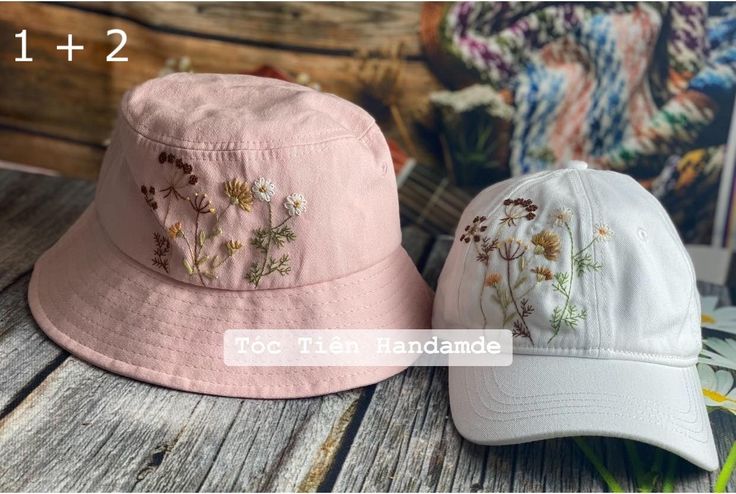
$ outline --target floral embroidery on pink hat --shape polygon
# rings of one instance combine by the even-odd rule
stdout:
[[[271,200],[276,190],[275,185],[268,179],[261,177],[254,182],[252,190],[257,199],[267,204],[267,210],[268,226],[254,230],[250,243],[260,253],[260,258],[253,261],[246,275],[246,279],[257,288],[263,278],[275,273],[285,276],[291,271],[291,259],[288,252],[277,257],[273,255],[275,250],[283,247],[296,239],[296,235],[292,229],[287,223],[294,218],[303,214],[306,210],[307,202],[302,194],[296,193],[287,196],[284,202],[284,206],[288,214],[284,219],[275,224],[273,207]]]
[[[249,244],[259,253],[244,276],[256,288],[263,278],[275,273],[285,276],[291,272],[291,259],[288,253],[273,255],[277,250],[296,240],[296,234],[288,223],[294,218],[305,214],[308,202],[302,193],[294,193],[287,196],[283,204],[287,214],[281,221],[275,223],[272,199],[276,192],[276,186],[271,180],[261,177],[251,184],[245,179],[233,178],[223,182],[222,191],[228,204],[219,211],[213,205],[208,195],[194,190],[200,179],[192,173],[194,167],[171,153],[161,152],[158,159],[162,165],[172,165],[163,187],[159,188],[160,199],[166,206],[164,221],[168,238],[158,232],[154,233],[154,253],[151,264],[169,274],[170,268],[171,241],[183,243],[185,255],[181,263],[188,275],[197,277],[202,285],[206,287],[206,281],[216,279],[219,268],[233,258],[243,246],[238,239],[216,240],[224,234],[221,225],[222,216],[233,206],[243,214],[253,213],[256,200],[266,204],[267,226],[255,228]],[[172,201],[186,201],[190,207],[192,216],[187,221],[179,218],[173,223],[167,224]],[[155,212],[159,207],[156,187],[143,185],[141,191],[148,206]]]

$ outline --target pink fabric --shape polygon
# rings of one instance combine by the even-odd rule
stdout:
[[[310,397],[372,383],[399,372],[396,368],[229,368],[223,364],[222,333],[232,328],[429,328],[432,294],[401,246],[397,193],[387,146],[372,118],[361,109],[334,96],[279,81],[248,76],[176,74],[144,83],[125,95],[111,145],[104,159],[95,201],[63,238],[37,261],[29,290],[29,302],[35,319],[53,340],[79,357],[108,370],[153,383],[196,392],[258,398]],[[269,242],[265,252],[251,245],[258,229],[278,227],[284,220],[293,237]],[[287,270],[261,275],[256,282],[247,275],[286,257]],[[275,186],[269,201],[261,200],[252,185],[262,176]],[[155,252],[154,233],[168,242],[165,256]],[[238,179],[240,196],[224,185]],[[173,183],[178,195],[164,195]],[[152,261],[165,258],[165,267]]]

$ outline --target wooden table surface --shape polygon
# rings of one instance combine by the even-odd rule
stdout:
[[[256,400],[225,398],[181,392],[144,384],[97,369],[69,355],[46,338],[32,319],[26,301],[27,287],[34,260],[55,242],[93,199],[93,184],[83,181],[0,170],[0,491],[59,491],[316,491],[601,491],[605,487],[569,438],[507,447],[481,447],[465,441],[457,433],[450,418],[445,368],[413,368],[376,385],[316,398],[292,400]],[[405,226],[405,245],[429,282],[434,284],[449,247],[449,238],[435,239],[416,226]],[[611,439],[591,439],[592,444],[627,491],[634,488],[622,441]],[[715,477],[682,462],[676,490],[710,491]],[[736,435],[736,422],[718,412],[711,417],[722,460]]]

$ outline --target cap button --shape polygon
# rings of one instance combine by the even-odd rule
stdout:
[[[588,164],[586,162],[578,160],[570,160],[565,167],[565,168],[570,169],[580,170],[584,170],[588,168]]]

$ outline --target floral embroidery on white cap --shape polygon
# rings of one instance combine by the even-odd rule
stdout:
[[[527,241],[508,234],[507,230],[523,220],[534,221],[539,215],[538,206],[528,199],[522,198],[504,200],[503,216],[499,221],[498,231],[493,234],[488,233],[487,216],[476,216],[471,224],[467,225],[459,240],[472,245],[476,253],[476,261],[486,266],[478,302],[485,328],[488,322],[484,307],[486,288],[492,289],[490,298],[500,309],[503,328],[510,324],[514,337],[522,337],[534,342],[527,320],[536,310],[531,300],[533,293],[540,287],[549,287],[562,297],[562,302],[554,308],[549,321],[551,333],[548,342],[552,341],[564,326],[573,331],[587,316],[587,309],[576,306],[571,300],[575,278],[603,268],[593,255],[592,248],[595,243],[607,241],[613,237],[613,230],[604,223],[596,224],[593,237],[584,247],[576,250],[571,224],[573,217],[573,211],[565,207],[556,209],[550,216],[552,227],[537,232]],[[554,265],[563,259],[570,259],[570,271],[556,271]],[[502,265],[498,271],[489,272],[493,256],[496,251]],[[568,240],[568,252],[564,255],[562,238],[555,228],[562,228]]]

